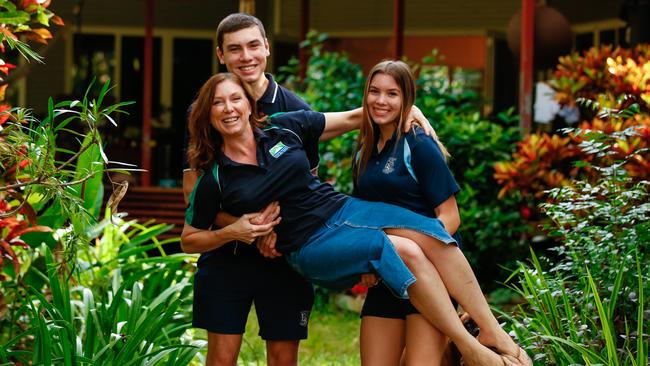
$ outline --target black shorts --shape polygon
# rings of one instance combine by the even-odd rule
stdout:
[[[409,299],[403,299],[396,297],[386,285],[381,280],[378,284],[369,288],[361,313],[361,317],[368,316],[372,316],[384,318],[401,319],[406,319],[407,315],[420,314],[420,313],[412,304]],[[457,307],[457,303],[452,298],[452,304],[455,309]]]
[[[267,259],[240,244],[236,254],[233,253],[234,246],[228,245],[219,249],[215,255],[200,259],[194,282],[193,327],[205,329],[209,332],[225,334],[243,334],[251,305],[255,305],[260,330],[259,335],[265,340],[298,340],[307,338],[308,321],[314,298],[313,286],[305,279],[290,268],[283,258]]]
[[[402,319],[406,319],[406,316],[413,314],[419,314],[419,311],[411,304],[410,300],[396,297],[384,283],[381,280],[378,284],[369,288],[361,313],[361,317],[368,316],[372,316],[385,318]]]

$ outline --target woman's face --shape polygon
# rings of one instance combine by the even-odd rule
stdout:
[[[250,124],[251,106],[242,87],[238,84],[230,80],[226,80],[216,85],[214,97],[212,103],[210,119],[213,127],[220,133],[222,137],[235,136],[239,135],[250,128]]]
[[[371,118],[373,122],[379,125],[394,123],[398,121],[401,109],[402,101],[402,92],[392,76],[381,73],[374,75],[370,83],[366,100],[367,107]]]

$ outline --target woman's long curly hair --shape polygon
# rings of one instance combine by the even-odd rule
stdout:
[[[204,170],[209,169],[216,158],[216,153],[220,149],[223,142],[222,138],[218,131],[212,126],[211,119],[211,110],[215,94],[216,87],[221,83],[225,81],[231,81],[241,86],[251,106],[251,122],[255,127],[257,123],[255,108],[255,104],[251,97],[247,94],[242,82],[237,76],[231,73],[219,73],[214,75],[204,83],[200,89],[191,109],[189,117],[189,126],[190,138],[187,153],[187,157],[191,168],[195,169]]]

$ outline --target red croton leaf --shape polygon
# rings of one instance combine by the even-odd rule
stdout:
[[[7,104],[0,104],[0,125],[2,125],[9,119],[10,115],[10,113],[5,111],[7,111],[11,109],[11,107]]]
[[[22,0],[21,5],[21,9],[25,9],[31,6],[41,6],[45,8],[49,6],[51,1],[52,0]]]
[[[65,24],[62,18],[56,15],[53,15],[50,19],[54,24],[60,26],[64,26]]]
[[[3,59],[2,61],[0,58],[0,72],[5,73],[3,74],[8,75],[9,71],[10,70],[15,68],[16,66],[12,64],[8,63],[5,63]]]
[[[5,259],[2,258],[6,256],[10,258],[12,262],[14,267],[15,273],[19,273],[20,269],[20,264],[19,264],[17,256],[14,250],[12,249],[10,244],[6,241],[2,239],[0,239],[0,265],[2,264],[4,260]]]

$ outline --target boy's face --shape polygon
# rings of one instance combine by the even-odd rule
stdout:
[[[217,47],[217,55],[221,63],[226,65],[228,71],[233,73],[239,77],[246,83],[254,83],[264,76],[264,72],[266,67],[266,59],[270,54],[268,42],[262,35],[258,27],[254,26],[233,32],[224,34],[221,47]]]

